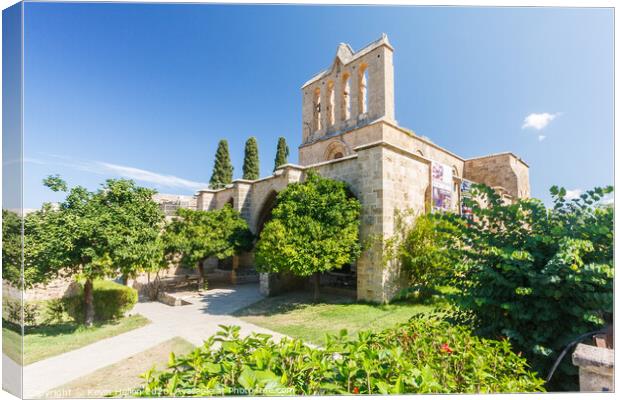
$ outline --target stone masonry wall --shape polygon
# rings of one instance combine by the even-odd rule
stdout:
[[[511,153],[504,153],[484,157],[467,160],[465,163],[464,177],[475,182],[483,183],[491,187],[502,187],[514,198],[526,198],[530,197],[529,173],[529,167],[521,160]]]

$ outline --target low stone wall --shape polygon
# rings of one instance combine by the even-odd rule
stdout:
[[[578,344],[572,356],[572,360],[573,364],[579,367],[579,383],[581,392],[614,392],[614,353],[612,349],[598,347],[582,344]]]
[[[271,296],[298,289],[303,288],[307,279],[302,278],[286,273],[260,273],[260,293],[266,296]]]
[[[60,278],[52,281],[45,285],[37,285],[24,291],[24,299],[26,302],[37,301],[42,301],[56,299],[73,296],[79,293],[79,284],[70,278]],[[3,282],[3,291],[7,297],[15,299],[21,299],[21,294],[20,290],[7,284],[6,282]]]
[[[172,306],[179,306],[191,304],[191,303],[173,295],[162,291],[163,292],[159,292],[158,297],[158,301],[167,305]]]

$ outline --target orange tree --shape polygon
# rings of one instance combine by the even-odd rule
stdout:
[[[176,217],[166,227],[164,238],[166,254],[169,260],[179,256],[181,265],[190,268],[198,267],[200,278],[199,286],[203,287],[205,283],[204,270],[202,263],[206,258],[214,257],[218,259],[222,259],[232,256],[242,250],[250,250],[253,243],[253,236],[248,227],[247,223],[236,210],[232,209],[227,203],[222,209],[209,211],[203,210],[179,209]]]
[[[258,269],[265,272],[289,272],[298,276],[314,276],[314,296],[316,300],[319,296],[319,273],[340,268],[355,261],[359,255],[361,247],[359,242],[360,204],[348,189],[346,183],[322,177],[317,173],[310,170],[304,182],[291,184],[278,194],[272,214],[272,218],[265,226],[257,243],[255,260]]]

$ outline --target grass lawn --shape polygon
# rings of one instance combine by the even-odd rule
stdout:
[[[7,328],[3,320],[2,333],[2,345],[3,353],[16,362],[21,365],[21,352],[22,348],[21,335],[13,330]]]
[[[133,315],[115,321],[96,323],[90,329],[72,322],[50,325],[42,325],[26,329],[26,334],[24,338],[24,365],[28,364],[82,347],[100,340],[120,334],[144,326],[151,321],[140,315]],[[10,357],[19,363],[21,358],[19,353],[20,345],[20,335],[3,324],[3,350]]]
[[[143,380],[138,376],[154,365],[158,370],[164,368],[167,364],[171,351],[178,355],[188,353],[194,349],[193,345],[180,337],[176,337],[135,355],[127,358],[119,362],[100,369],[92,373],[79,378],[48,392],[43,396],[48,398],[59,397],[70,398],[103,397],[114,392],[120,396],[126,397],[129,391],[139,386]]]
[[[350,335],[362,330],[373,330],[378,331],[407,320],[415,314],[430,313],[439,309],[444,303],[439,300],[431,300],[426,304],[407,302],[397,302],[386,305],[382,305],[358,302],[350,298],[333,295],[324,295],[321,302],[313,303],[311,293],[295,292],[266,298],[243,309],[236,312],[235,315],[248,322],[318,345],[323,343],[325,333],[337,334],[341,329],[346,329]]]

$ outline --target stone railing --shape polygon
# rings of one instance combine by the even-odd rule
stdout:
[[[579,384],[581,392],[614,392],[614,353],[613,349],[598,347],[582,344],[578,344],[572,355],[572,360],[573,364],[579,367]]]

